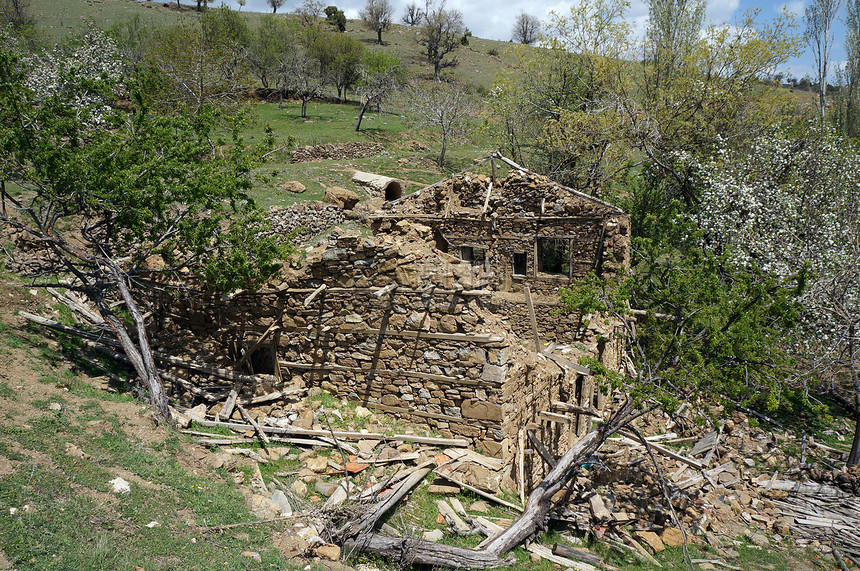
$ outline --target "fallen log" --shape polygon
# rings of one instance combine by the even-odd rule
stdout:
[[[415,538],[390,538],[372,533],[366,524],[360,525],[357,520],[349,521],[336,536],[346,552],[372,552],[404,562],[456,568],[478,569],[505,566],[513,563],[513,558],[503,559],[503,555],[532,536],[545,525],[553,505],[552,497],[566,486],[579,470],[581,460],[596,452],[608,437],[640,415],[629,401],[608,420],[587,434],[559,459],[557,465],[530,495],[524,511],[512,525],[488,542],[484,549],[470,549],[438,544]],[[362,521],[377,521],[371,516],[366,516]],[[449,479],[449,475],[439,474]]]
[[[392,538],[373,533],[366,533],[354,539],[344,541],[343,548],[346,553],[371,552],[410,564],[420,564],[438,567],[483,569],[513,565],[513,558],[504,559],[493,553],[437,543],[406,537]]]

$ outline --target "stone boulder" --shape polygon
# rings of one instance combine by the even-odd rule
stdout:
[[[323,200],[327,203],[332,204],[343,210],[351,210],[357,205],[360,200],[359,195],[353,191],[340,187],[335,186],[326,189]]]

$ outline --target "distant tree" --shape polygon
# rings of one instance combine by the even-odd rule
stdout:
[[[343,34],[326,32],[316,35],[308,51],[311,56],[319,61],[322,74],[336,87],[338,100],[345,96],[345,91],[353,86],[360,77],[359,68],[365,49],[363,44],[354,38]]]
[[[646,59],[650,65],[649,92],[652,97],[660,97],[656,92],[670,82],[676,70],[680,68],[685,58],[691,53],[697,42],[705,14],[705,2],[701,0],[648,0],[649,20],[646,35]]]
[[[521,12],[515,20],[512,38],[514,42],[522,44],[529,45],[537,41],[539,35],[541,30],[541,22],[537,17]]]
[[[301,100],[301,118],[307,117],[307,103],[316,98],[322,96],[327,79],[322,69],[320,60],[311,57],[306,51],[298,50],[293,52],[285,63],[284,80],[285,89]]]
[[[461,11],[445,9],[445,0],[443,0],[436,6],[428,2],[424,16],[421,32],[418,41],[424,48],[425,54],[434,69],[434,78],[438,80],[441,69],[456,66],[458,62],[456,58],[444,59],[447,55],[458,47],[461,36],[464,30],[464,26]]]
[[[336,6],[327,6],[324,11],[328,23],[340,32],[344,32],[346,29],[347,20],[343,11],[338,9]]]
[[[361,108],[356,122],[355,131],[360,131],[361,123],[366,111],[372,106],[376,106],[377,110],[381,109],[382,104],[396,91],[401,88],[406,78],[406,72],[401,60],[382,51],[374,51],[365,55],[359,68],[360,76],[357,89],[361,100]]]
[[[266,0],[267,4],[273,9],[273,14],[277,12],[277,10],[283,6],[285,4],[286,0]]]
[[[289,21],[267,14],[261,17],[257,28],[253,31],[247,54],[247,59],[251,70],[265,89],[275,89],[282,92],[286,63],[298,46],[298,31]]]
[[[434,82],[429,84],[415,84],[411,87],[408,99],[408,107],[410,118],[416,125],[429,127],[438,130],[442,138],[442,147],[437,163],[440,168],[444,167],[444,163],[448,145],[450,141],[464,138],[468,130],[469,119],[475,112],[477,105],[473,94],[463,86],[444,82]]]
[[[394,9],[388,0],[367,0],[364,7],[359,15],[367,28],[377,33],[377,43],[382,45],[382,33],[390,28],[393,17]]]
[[[247,0],[236,0],[239,7],[238,11],[239,10],[240,12],[242,8],[246,6],[247,2]]]
[[[847,6],[846,31],[845,45],[846,53],[845,75],[847,90],[845,97],[846,102],[845,119],[845,133],[851,137],[860,137],[860,0],[848,0]]]
[[[832,26],[843,0],[814,0],[805,10],[805,21],[806,27],[804,38],[809,46],[816,63],[816,78],[818,82],[819,105],[820,119],[824,119],[826,101],[828,68],[830,63],[830,53],[834,39],[833,35]]]
[[[164,108],[185,109],[192,113],[200,113],[209,105],[230,107],[236,105],[250,85],[249,67],[245,47],[236,41],[232,25],[237,23],[226,12],[236,13],[225,7],[212,11],[207,11],[199,21],[183,21],[175,26],[154,31],[150,36],[147,45],[147,62],[164,77],[165,82],[153,97]]]
[[[319,0],[303,0],[302,5],[295,10],[294,14],[298,16],[301,26],[306,28],[319,26],[319,20],[324,11],[325,3]]]
[[[401,20],[405,24],[413,27],[421,23],[424,16],[424,12],[415,2],[411,2],[405,6],[406,10]]]

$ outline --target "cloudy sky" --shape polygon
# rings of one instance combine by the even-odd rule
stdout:
[[[446,7],[462,11],[465,24],[477,37],[506,41],[510,39],[513,21],[521,11],[545,19],[551,10],[563,15],[569,11],[572,3],[559,0],[510,0],[506,1],[492,0],[447,0]],[[783,9],[795,14],[801,27],[804,9],[811,0],[793,0],[772,2],[767,0],[707,0],[707,22],[715,24],[730,24],[748,9],[760,9],[762,19],[772,19]],[[805,74],[814,75],[811,57],[807,52],[790,62],[784,71],[799,79]],[[643,30],[647,19],[647,5],[645,0],[631,0],[631,6],[628,16],[636,29]],[[830,60],[838,63],[844,59],[844,27],[841,22],[845,11],[844,6],[834,32],[835,41]],[[348,18],[356,20],[365,0],[332,0],[332,4],[343,10]],[[243,10],[250,11],[271,12],[266,0],[248,0]],[[391,0],[395,7],[395,16],[398,22],[404,11],[404,6],[411,0]],[[288,0],[280,12],[291,12],[300,5],[301,0]],[[226,4],[234,8],[239,8],[234,0],[226,0]],[[831,70],[829,81],[834,81],[835,75]],[[424,1],[417,0],[422,6]]]

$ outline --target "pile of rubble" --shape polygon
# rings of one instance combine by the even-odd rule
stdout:
[[[298,230],[291,242],[297,245],[304,244],[325,230],[343,223],[345,219],[344,211],[337,206],[318,201],[306,201],[287,206],[275,206],[270,208],[268,216],[276,235],[285,237]]]
[[[325,144],[302,147],[292,152],[290,160],[293,163],[338,159],[340,160],[373,157],[383,152],[384,148],[382,144],[370,142],[350,142],[352,143],[330,144]]]
[[[588,459],[570,489],[556,497],[551,519],[567,523],[568,530],[553,548],[535,543],[526,546],[535,560],[546,559],[574,569],[606,568],[599,556],[584,547],[587,537],[630,556],[655,565],[654,555],[687,542],[712,546],[717,554],[709,560],[693,560],[731,569],[739,537],[765,548],[777,546],[782,538],[794,538],[797,545],[814,547],[829,553],[833,549],[850,558],[860,557],[860,537],[855,533],[860,520],[860,499],[834,486],[780,479],[779,474],[799,474],[809,470],[785,452],[800,444],[791,434],[773,433],[754,426],[740,413],[716,430],[706,433],[656,413],[634,425],[649,447],[630,431],[608,438],[598,454]],[[409,476],[425,474],[412,485],[433,496],[438,516],[434,522],[408,517],[408,503],[400,504],[407,518],[391,519],[381,529],[389,537],[418,536],[427,541],[442,542],[447,534],[486,536],[479,549],[517,520],[525,505],[507,499],[517,492],[508,464],[465,448],[466,441],[418,436],[407,430],[402,434],[386,434],[385,419],[358,405],[351,414],[345,401],[328,407],[301,400],[290,406],[274,405],[249,411],[234,408],[226,420],[224,405],[202,406],[185,414],[202,425],[232,429],[237,433],[230,437],[208,435],[197,441],[208,446],[230,446],[223,451],[260,463],[275,461],[284,454],[302,464],[295,470],[278,474],[268,482],[251,481],[257,492],[252,505],[261,518],[288,516],[305,520],[299,527],[282,533],[301,537],[304,555],[340,554],[336,530],[344,518],[382,503]],[[819,457],[819,463],[841,461],[842,450],[806,441]],[[331,428],[331,422],[350,421],[349,413],[364,428],[341,431]],[[830,480],[856,480],[856,471],[829,471]],[[257,439],[264,447],[257,452],[235,445]],[[300,453],[277,447],[280,442],[311,449]],[[465,501],[462,491],[479,496],[479,501]]]

